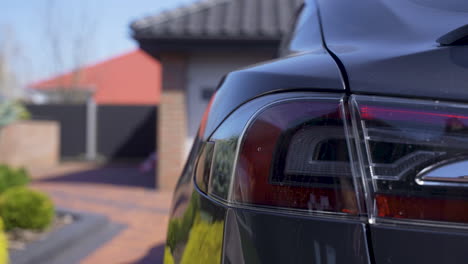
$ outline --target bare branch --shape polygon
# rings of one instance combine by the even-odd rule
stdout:
[[[11,27],[5,26],[0,29],[0,93],[1,97],[14,98],[21,96],[21,89],[18,82],[17,75],[13,68],[15,62],[18,63],[22,58],[19,46],[17,41],[16,41],[14,32]]]
[[[58,80],[60,87],[57,87],[61,94],[66,93],[63,91],[84,88],[80,86],[84,77],[83,68],[95,46],[94,36],[96,32],[96,18],[92,19],[85,1],[80,2],[81,8],[73,8],[67,11],[72,13],[65,18],[59,17],[55,0],[47,0],[46,10],[44,14],[45,22],[45,28],[47,41],[50,45],[51,58],[54,65],[54,72],[61,73],[67,68],[71,68],[71,80],[67,82],[64,77]],[[70,95],[75,94],[71,92]]]

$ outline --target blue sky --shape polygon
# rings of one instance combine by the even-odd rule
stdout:
[[[136,42],[130,38],[129,24],[133,20],[187,4],[197,0],[54,0],[2,0],[0,22],[0,40],[8,39],[11,67],[23,84],[47,78],[62,72],[70,71],[77,64],[92,64],[102,60],[137,48]],[[63,50],[60,61],[53,54],[52,36],[57,36],[59,45]],[[76,50],[78,39],[82,39],[86,35],[86,40],[80,49],[82,54],[78,60],[72,50]],[[48,24],[51,29],[52,34],[47,34]]]

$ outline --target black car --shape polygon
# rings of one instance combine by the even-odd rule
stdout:
[[[166,245],[165,263],[347,263],[425,263],[468,263],[468,0],[307,0],[297,14],[294,26],[285,38],[279,59],[231,73],[222,81],[206,112],[189,158],[176,190]]]

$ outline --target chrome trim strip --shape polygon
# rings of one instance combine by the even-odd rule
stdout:
[[[468,187],[468,156],[462,156],[455,158],[451,159],[442,161],[432,165],[424,169],[418,173],[415,179],[416,183],[420,185],[431,186],[461,187]],[[433,176],[427,175],[433,172],[442,168],[450,169],[450,167],[462,162],[466,164],[466,168],[467,172],[463,175],[453,175],[445,174],[437,175]]]

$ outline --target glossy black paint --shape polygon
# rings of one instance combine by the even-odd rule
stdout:
[[[283,37],[279,54],[283,57],[295,53],[313,50],[319,50],[323,49],[323,41],[321,31],[321,29],[318,18],[318,9],[315,0],[305,0],[301,7],[296,11],[296,15],[293,19],[289,33]]]
[[[226,221],[224,244],[224,263],[240,264],[245,263],[305,263],[326,264],[331,263],[361,264],[370,263],[369,259],[364,224],[345,220],[316,219],[309,217],[288,216],[238,209],[229,209],[227,214]]]
[[[195,258],[200,263],[220,263],[222,256],[223,234],[226,209],[219,204],[208,199],[197,190],[193,182],[193,177],[196,161],[200,153],[201,146],[201,141],[196,139],[186,166],[178,183],[173,199],[173,203],[168,227],[168,231],[166,243],[165,260],[170,263],[192,263]]]
[[[460,0],[359,0],[355,1],[317,0],[317,7],[313,1],[306,0],[305,13],[299,13],[293,28],[283,44],[283,58],[231,73],[221,83],[209,109],[207,122],[195,144],[175,193],[171,220],[180,219],[190,211],[188,205],[197,201],[196,214],[203,215],[207,223],[223,222],[224,228],[223,263],[403,263],[465,263],[466,255],[463,245],[468,244],[468,236],[465,231],[436,228],[424,228],[407,225],[373,225],[345,220],[295,216],[288,216],[260,211],[230,208],[205,196],[193,184],[195,164],[200,156],[200,146],[209,139],[224,120],[239,107],[255,98],[269,94],[302,91],[349,93],[468,101],[468,46],[442,46],[436,41],[442,36],[468,23],[468,2]],[[176,264],[187,250],[185,246],[194,228],[192,224],[176,244]]]
[[[330,51],[336,55],[343,64],[349,80],[349,88],[352,93],[391,95],[405,97],[416,97],[443,100],[468,101],[468,46],[456,46],[450,47],[442,46],[436,41],[442,36],[458,28],[468,24],[468,2],[463,0],[363,0],[351,1],[329,0],[318,0],[325,42]]]
[[[196,139],[187,163],[174,195],[165,254],[166,262],[170,257],[177,263],[203,263],[327,263],[360,264],[371,263],[368,253],[365,223],[356,220],[322,218],[310,216],[297,216],[251,210],[231,208],[206,196],[194,184],[195,165],[202,152],[203,145],[202,141]]]
[[[442,46],[437,41],[448,33],[468,24],[468,2],[461,0],[438,1],[434,0],[361,0],[355,1],[317,0],[320,12],[324,39],[327,47],[339,61],[348,79],[348,92],[356,94],[383,95],[440,100],[468,101],[468,46]],[[468,238],[463,231],[446,232],[443,228],[423,229],[403,225],[393,226],[380,226],[370,225],[372,244],[376,264],[389,263],[466,263],[466,254],[462,247],[468,243]]]
[[[286,37],[282,45],[282,54],[289,55],[278,59],[257,65],[228,74],[221,83],[210,107],[209,115],[204,137],[208,137],[230,113],[243,104],[259,96],[271,93],[280,92],[307,91],[344,92],[345,88],[341,72],[336,62],[323,45],[317,7],[314,0],[306,0],[304,6],[292,26],[291,35]]]
[[[466,248],[468,241],[468,233],[463,230],[454,230],[439,228],[418,228],[413,226],[405,227],[377,226],[372,228],[372,238],[374,246],[375,263],[379,264],[383,263],[443,263],[458,264],[467,263],[468,255]]]
[[[187,254],[192,233],[197,232],[193,214],[200,215],[214,223],[213,219],[224,220],[227,207],[207,198],[194,185],[194,175],[197,162],[202,152],[202,147],[220,124],[234,111],[242,105],[259,96],[269,94],[300,91],[310,91],[343,92],[345,88],[339,67],[322,44],[316,6],[310,5],[304,9],[311,14],[302,14],[307,23],[300,23],[304,28],[296,31],[290,39],[291,43],[283,43],[290,48],[288,57],[258,65],[229,74],[220,85],[210,105],[206,125],[202,128],[203,133],[196,139],[190,155],[176,189],[169,227],[167,243],[166,258],[173,257],[176,263],[183,262],[184,254]],[[321,228],[325,231],[313,241],[317,220],[311,221],[306,218],[284,217],[272,215],[267,215],[257,212],[243,212],[239,211],[236,218],[241,217],[252,219],[253,227],[258,230],[249,236],[245,236],[234,245],[232,239],[224,249],[233,252],[234,247],[241,247],[246,252],[257,252],[257,257],[255,261],[247,256],[239,255],[243,263],[271,263],[272,255],[267,254],[271,246],[284,240],[283,234],[290,234],[282,247],[283,252],[297,252],[296,263],[307,262],[314,262],[317,258],[316,254],[306,252],[312,252],[314,247],[324,247],[323,254],[327,254],[325,242],[331,245],[328,250],[332,250],[336,256],[347,256],[354,260],[358,258],[367,258],[367,253],[364,249],[366,244],[362,223],[329,223],[322,221]],[[344,247],[345,243],[341,243],[339,247],[332,243],[333,237],[328,236],[324,228],[328,225],[334,229],[344,231],[348,242],[359,245],[361,250],[354,251]],[[303,35],[308,32],[303,29],[311,25],[315,26],[316,33],[313,38],[302,38],[303,40],[295,40],[294,36]],[[270,228],[279,228],[285,225],[275,233],[271,233],[266,229],[260,230],[260,224],[272,217]],[[313,248],[301,254],[297,249],[297,244],[302,244],[303,249]],[[338,257],[339,263],[359,263],[346,261]],[[189,222],[188,228],[179,228],[185,222]],[[229,239],[236,235],[232,232],[224,238]],[[288,254],[284,253],[282,259],[276,260],[288,260]],[[196,258],[200,259],[205,258],[201,252]],[[277,240],[263,245],[257,243],[265,243],[272,239]],[[300,241],[310,236],[306,241]],[[307,246],[307,240],[312,244]],[[296,228],[294,232],[290,227]],[[222,233],[218,234],[223,237]]]
[[[279,60],[273,61],[229,74],[217,91],[211,106],[205,132],[205,138],[210,135],[229,114],[241,105],[259,96],[271,93],[279,92],[310,91],[343,92],[344,88],[339,69],[327,52],[323,50],[291,56]]]

